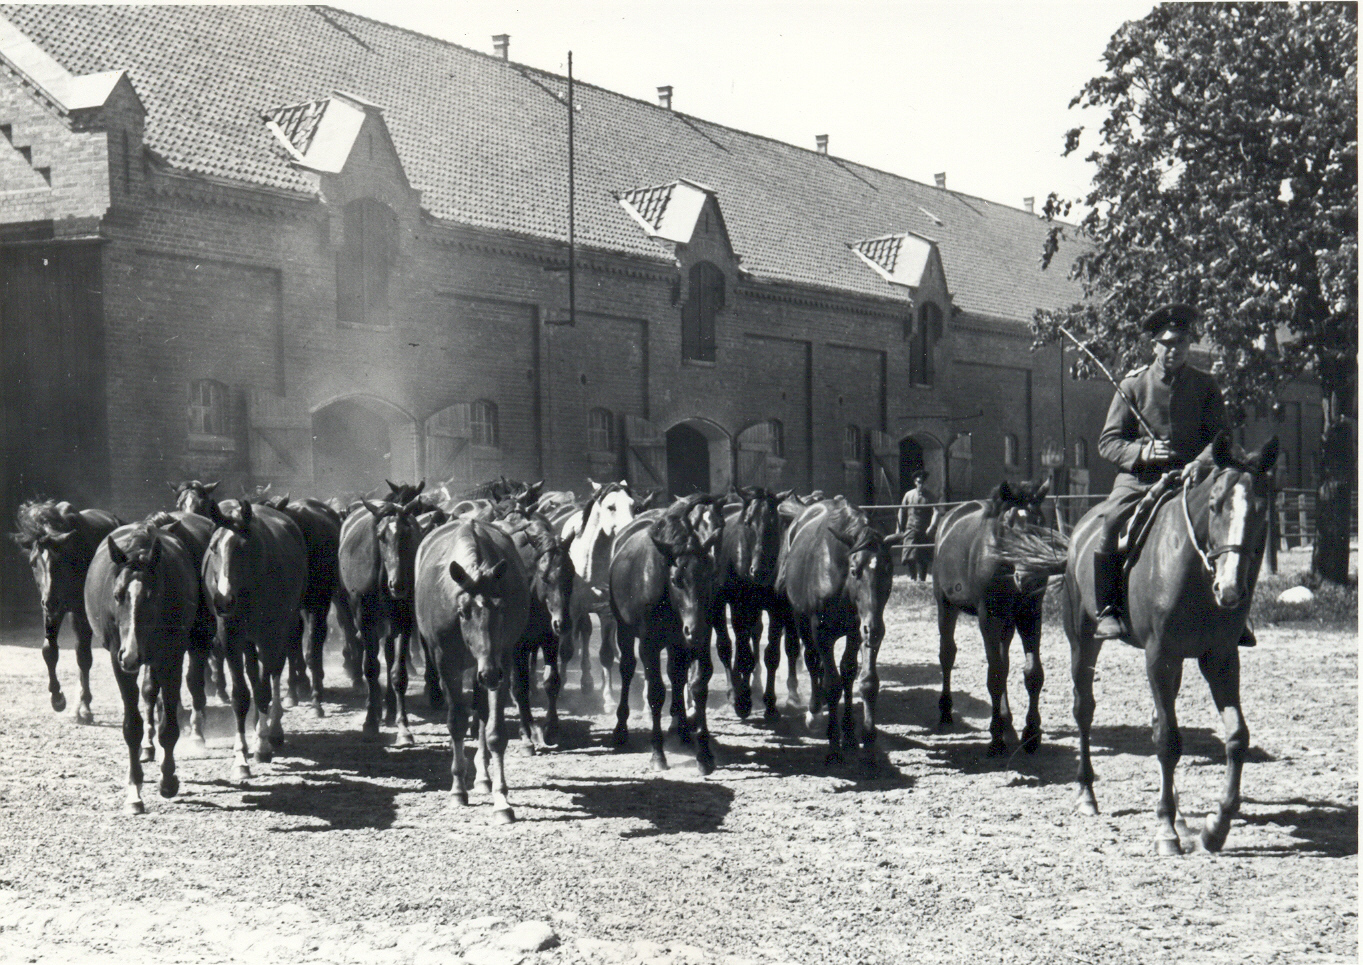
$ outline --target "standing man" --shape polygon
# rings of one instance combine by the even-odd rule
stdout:
[[[1121,581],[1123,558],[1117,551],[1117,534],[1146,491],[1170,470],[1180,470],[1182,479],[1202,480],[1212,468],[1211,444],[1218,433],[1227,428],[1223,398],[1212,376],[1187,364],[1188,351],[1195,334],[1196,309],[1186,304],[1166,304],[1144,319],[1142,329],[1153,338],[1154,361],[1127,374],[1113,399],[1099,441],[1099,453],[1121,470],[1103,506],[1105,513],[1103,535],[1094,556],[1094,597],[1100,609],[1095,639],[1128,638]],[[1156,437],[1149,437],[1126,400],[1137,407]],[[1247,630],[1239,645],[1254,646],[1252,634]]]
[[[930,542],[937,517],[936,509],[926,505],[935,501],[924,485],[930,473],[922,468],[913,474],[913,487],[906,492],[901,502],[898,527],[904,534],[901,557],[902,564],[906,565],[910,578],[921,581],[926,578],[928,572],[930,548],[913,545]]]

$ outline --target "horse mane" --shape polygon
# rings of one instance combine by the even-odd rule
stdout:
[[[1025,480],[1017,484],[1016,488],[1005,479],[999,483],[983,501],[986,518],[997,518],[1008,508],[1027,509],[1039,503],[1045,494],[1040,492],[1045,483],[1035,483]]]
[[[43,538],[73,531],[79,517],[67,502],[39,497],[23,502],[17,509],[15,540],[23,549],[29,549]]]
[[[156,542],[160,524],[151,523],[148,519],[135,524],[128,532],[123,534],[118,542],[119,547],[127,557],[144,557],[150,554]]]

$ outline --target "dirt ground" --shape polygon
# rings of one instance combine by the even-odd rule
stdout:
[[[644,716],[636,711],[627,751],[605,746],[613,718],[591,712],[570,672],[561,747],[548,755],[507,757],[517,824],[494,827],[486,795],[466,809],[447,805],[449,753],[445,732],[414,685],[417,746],[403,749],[361,741],[362,695],[346,686],[336,653],[329,649],[327,718],[289,710],[284,752],[242,785],[230,783],[230,711],[211,698],[209,756],[180,759],[181,795],[163,801],[149,772],[146,816],[125,817],[121,806],[126,763],[119,702],[105,653],[95,654],[93,727],[75,723],[76,665],[64,632],[60,674],[70,707],[51,712],[36,631],[0,638],[0,962],[156,961],[161,962],[565,963],[1066,962],[1356,962],[1358,954],[1358,636],[1299,624],[1259,628],[1259,648],[1243,653],[1244,709],[1253,736],[1241,810],[1223,854],[1156,858],[1153,847],[1158,770],[1150,742],[1150,700],[1138,651],[1110,644],[1100,658],[1094,738],[1099,818],[1072,811],[1077,753],[1065,639],[1053,625],[1044,636],[1043,744],[1038,754],[986,759],[988,708],[982,647],[972,621],[957,627],[956,730],[935,733],[938,686],[936,623],[925,592],[897,577],[881,659],[881,755],[872,778],[824,768],[824,743],[789,712],[775,727],[734,717],[717,672],[711,718],[721,766],[704,780],[674,746],[669,772],[650,772]],[[1177,776],[1185,813],[1206,813],[1220,793],[1224,767],[1220,726],[1202,678],[1190,666],[1179,702],[1185,754]],[[1010,686],[1019,726],[1025,706],[1017,644]]]

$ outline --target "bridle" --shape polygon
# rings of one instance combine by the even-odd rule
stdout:
[[[1189,508],[1189,494],[1194,485],[1190,476],[1184,482],[1181,500],[1183,515],[1191,544],[1198,555],[1207,573],[1215,573],[1214,561],[1229,552],[1249,553],[1250,549],[1245,543],[1225,544],[1204,551],[1199,543]],[[1265,540],[1267,537],[1267,528],[1265,529]]]

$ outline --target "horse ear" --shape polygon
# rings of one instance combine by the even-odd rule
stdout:
[[[127,554],[118,546],[111,533],[106,539],[110,557],[116,566],[120,568],[125,567],[128,562]]]
[[[215,491],[221,481],[221,480],[208,484],[204,484],[202,488],[206,495],[211,494]]]
[[[152,542],[152,546],[148,558],[148,566],[155,567],[160,559],[162,547],[160,539],[153,537]]]
[[[362,505],[376,518],[381,518],[392,505],[386,503],[376,504],[371,502],[367,499],[361,499]]]
[[[1037,489],[1034,496],[1034,501],[1039,502],[1049,494],[1051,482],[1051,480],[1048,476]]]
[[[588,481],[591,487],[593,494],[597,492],[602,488],[600,484],[588,477]]]
[[[493,566],[488,575],[489,579],[494,580],[500,580],[506,571],[508,565],[506,559],[501,559]]]
[[[448,570],[451,577],[465,592],[471,592],[474,582],[469,575],[458,562],[452,560],[449,565]]]
[[[239,501],[240,515],[240,521],[243,526],[249,525],[254,516],[254,511],[250,502],[245,500]]]
[[[1271,472],[1275,465],[1279,455],[1279,440],[1275,435],[1266,443],[1258,453],[1256,473],[1262,475]]]
[[[1231,434],[1225,430],[1221,430],[1213,440],[1212,449],[1213,460],[1218,467],[1224,467],[1233,463],[1234,459],[1233,452],[1233,445]]]
[[[414,490],[413,497],[421,494],[424,489],[427,481],[423,478],[417,485]]]
[[[385,483],[390,487],[391,494],[395,494],[399,492],[402,487],[385,478]]]

